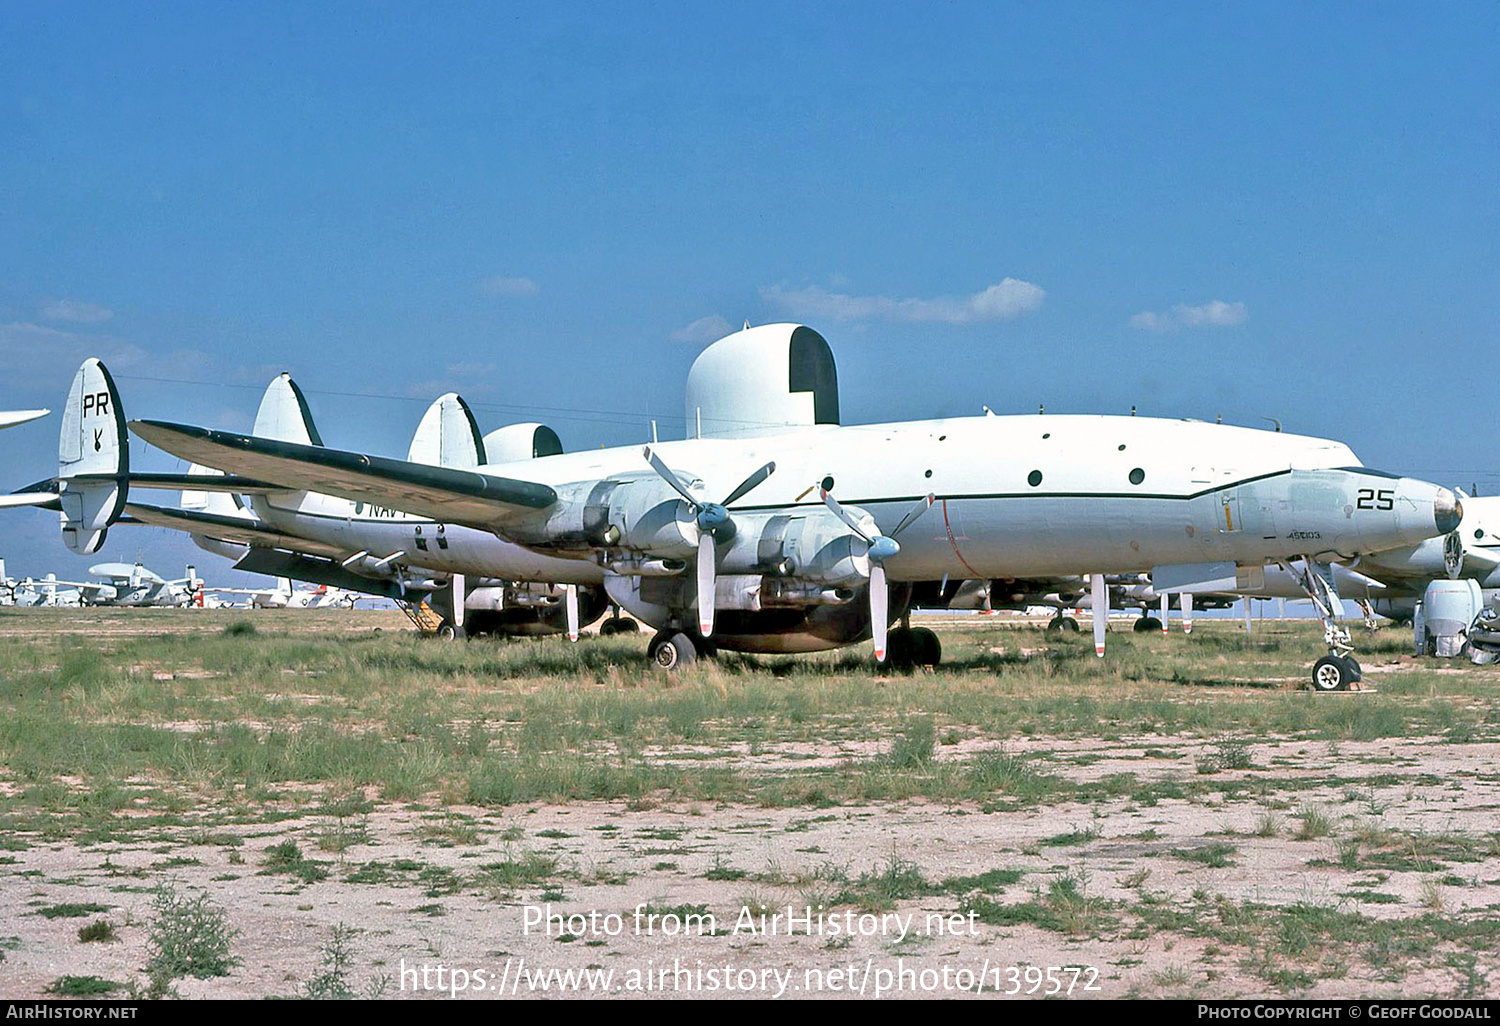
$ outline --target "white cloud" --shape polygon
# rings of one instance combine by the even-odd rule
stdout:
[[[55,388],[60,395],[64,394],[79,364],[88,357],[98,357],[112,369],[128,367],[140,361],[145,355],[139,347],[125,340],[111,336],[74,333],[28,322],[0,323],[0,357],[6,362],[11,383]]]
[[[484,280],[479,283],[480,292],[489,296],[501,298],[515,298],[535,295],[539,290],[537,284],[529,278],[496,276]]]
[[[101,323],[110,319],[114,315],[112,311],[100,305],[66,299],[59,299],[46,304],[39,310],[39,316],[44,320],[88,324]]]
[[[762,298],[783,308],[794,317],[811,321],[825,319],[939,323],[961,325],[990,321],[1008,320],[1041,307],[1046,292],[1036,284],[1012,278],[1006,279],[970,296],[902,299],[880,296],[857,296],[832,292],[816,286],[790,291],[777,286],[761,289]]]
[[[1186,328],[1211,327],[1232,327],[1242,325],[1248,317],[1247,306],[1241,302],[1227,303],[1217,299],[1197,306],[1178,304],[1166,313],[1144,312],[1134,315],[1130,320],[1130,326],[1142,330],[1158,332],[1173,332]]]
[[[684,327],[670,334],[671,341],[702,345],[712,343],[729,334],[733,329],[732,325],[722,316],[716,314],[698,318]]]

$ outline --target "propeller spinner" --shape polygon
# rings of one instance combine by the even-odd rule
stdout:
[[[733,520],[727,507],[764,482],[775,470],[775,462],[768,462],[743,480],[722,502],[706,502],[692,495],[682,480],[647,446],[642,453],[655,472],[685,500],[693,511],[699,532],[696,574],[700,634],[708,638],[712,633],[715,616],[717,561],[716,544],[721,537],[733,537]]]
[[[923,497],[903,518],[889,536],[867,532],[861,525],[827,490],[820,487],[819,494],[827,508],[867,544],[867,556],[870,561],[870,609],[872,636],[876,660],[882,663],[886,656],[889,621],[889,594],[884,563],[899,553],[901,547],[895,539],[923,514],[935,502],[935,496],[930,493]]]

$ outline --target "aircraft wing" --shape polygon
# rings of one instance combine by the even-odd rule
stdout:
[[[51,412],[47,409],[37,409],[39,410],[7,411],[0,412],[0,429],[11,427],[26,423],[44,416]]]
[[[47,479],[33,484],[9,494],[0,495],[0,508],[15,508],[33,506],[60,510],[60,485],[57,479]]]
[[[295,550],[340,559],[349,554],[349,550],[277,531],[250,517],[237,517],[127,502],[126,511],[142,523],[209,537],[234,543]]]
[[[292,442],[279,441],[185,425],[149,420],[130,421],[130,429],[148,443],[192,462],[278,484],[285,490],[309,491],[369,502],[452,523],[463,523],[489,530],[554,504],[558,495],[546,485],[463,470],[427,465]]]
[[[39,507],[60,509],[60,500],[57,494],[46,492],[19,492],[0,495],[0,508]]]

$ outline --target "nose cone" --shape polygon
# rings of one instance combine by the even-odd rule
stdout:
[[[1455,493],[1448,489],[1439,487],[1434,502],[1434,518],[1436,528],[1439,534],[1448,534],[1457,529],[1461,521],[1463,513],[1462,505]]]

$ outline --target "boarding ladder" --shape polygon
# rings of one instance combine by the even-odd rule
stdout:
[[[398,605],[413,623],[419,632],[425,635],[436,634],[444,622],[443,617],[432,609],[425,597],[417,602],[398,601]]]

